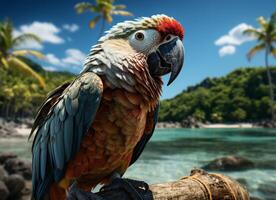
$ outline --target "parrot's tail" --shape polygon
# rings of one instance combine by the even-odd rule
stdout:
[[[66,198],[66,190],[58,185],[59,184],[53,184],[50,188],[50,200],[65,200]]]

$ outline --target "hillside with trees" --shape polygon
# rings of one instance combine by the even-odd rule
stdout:
[[[45,87],[41,87],[41,86],[34,77],[25,75],[20,72],[11,70],[5,70],[0,67],[0,117],[11,118],[34,117],[35,113],[39,106],[45,98],[48,92],[50,91],[64,82],[71,80],[74,76],[72,74],[65,72],[55,72],[45,71],[38,65],[32,65],[32,67],[40,76],[44,78],[45,82]]]
[[[161,104],[159,116],[159,121],[181,121],[187,117],[191,116],[201,121],[205,122],[207,121],[216,123],[219,122],[241,122],[258,121],[271,118],[268,78],[267,80],[266,68],[260,67],[258,68],[240,68],[221,78],[207,78],[197,85],[188,88],[174,98],[162,101]],[[272,77],[276,77],[276,67],[271,68]],[[274,93],[276,90],[276,79],[273,79]]]

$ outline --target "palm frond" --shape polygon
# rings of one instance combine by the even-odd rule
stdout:
[[[122,4],[118,5],[114,5],[113,8],[115,10],[122,10],[126,8],[126,6]]]
[[[7,49],[11,48],[12,46],[12,36],[13,38],[12,34],[13,26],[10,20],[8,19],[6,20],[0,24],[0,32],[1,42],[2,48]]]
[[[30,33],[26,33],[22,34],[12,39],[14,40],[12,42],[14,46],[19,46],[19,45],[24,43],[24,42],[32,40],[33,41],[37,41],[35,42],[41,43],[42,41],[42,39],[38,36],[34,34]]]
[[[111,15],[111,13],[107,13],[104,15],[104,19],[109,23],[112,23],[113,19]]]
[[[244,29],[243,34],[246,35],[251,36],[255,38],[256,38],[260,37],[262,33],[258,30],[253,28],[249,28],[245,30]]]
[[[28,75],[30,75],[34,77],[44,89],[46,87],[45,82],[43,78],[29,66],[18,58],[14,56],[10,56],[8,60],[8,62],[9,66]]]
[[[10,68],[9,67],[8,63],[6,59],[7,58],[1,57],[0,60],[0,64],[6,69]],[[1,66],[0,65],[0,67],[1,67]]]
[[[111,14],[115,15],[128,16],[132,16],[133,14],[127,11],[121,10],[113,10],[112,9]]]
[[[89,26],[90,28],[94,28],[97,23],[101,18],[101,16],[99,15],[97,16],[96,16],[91,20],[89,22]]]
[[[266,29],[268,25],[268,21],[262,16],[261,15],[258,19],[257,17],[257,21],[262,29],[265,30]]]
[[[75,7],[76,12],[79,14],[89,11],[95,12],[96,10],[96,6],[91,4],[92,3],[86,2],[83,2],[76,4]]]
[[[45,55],[42,53],[38,51],[32,50],[16,50],[12,52],[13,55],[18,56],[22,56],[31,55],[36,57],[37,58],[41,59],[45,58]]]
[[[261,43],[255,46],[256,47],[251,48],[247,54],[247,57],[249,61],[250,61],[253,56],[258,52],[264,49],[265,47],[265,43]]]

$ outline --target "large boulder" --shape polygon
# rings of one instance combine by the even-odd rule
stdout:
[[[31,180],[32,173],[31,170],[31,162],[17,158],[13,158],[6,160],[6,162],[4,163],[4,167],[6,171],[10,174],[18,174],[22,175],[25,179],[30,180]]]
[[[0,165],[0,181],[7,177],[8,175],[8,174],[2,165]]]
[[[0,181],[0,198],[1,200],[5,200],[8,199],[10,193],[7,187],[3,181]]]
[[[224,156],[226,157],[219,158],[212,161],[203,167],[203,169],[208,170],[213,170],[230,171],[235,171],[249,169],[254,167],[254,163],[248,159],[238,156]]]
[[[24,178],[20,175],[16,174],[12,174],[4,179],[4,182],[8,189],[10,193],[9,195],[9,199],[19,199],[20,196],[22,196],[22,192],[25,187],[25,182]]]
[[[18,156],[16,154],[9,152],[3,152],[5,153],[1,153],[0,156],[0,164],[4,165],[3,164],[9,159],[11,158],[15,158]]]
[[[200,128],[204,125],[202,123],[195,118],[191,116],[190,116],[185,119],[181,121],[181,126],[184,128]]]
[[[268,120],[264,120],[262,121],[261,121],[255,124],[255,126],[259,127],[270,128],[276,128],[276,121]]]
[[[6,120],[2,118],[0,118],[0,137],[7,137],[14,136],[18,136],[18,133],[15,127],[16,127],[16,125],[13,121],[9,122]]]

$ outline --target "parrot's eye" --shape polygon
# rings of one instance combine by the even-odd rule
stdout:
[[[169,41],[171,39],[171,35],[167,35],[165,39],[167,41]]]
[[[144,40],[144,34],[141,32],[137,32],[135,35],[135,39],[139,40],[140,41]]]
[[[151,50],[151,48],[153,48],[160,42],[161,38],[159,32],[153,29],[149,29],[147,30],[139,30],[130,35],[128,39],[131,46],[136,50],[140,52],[147,52]]]

